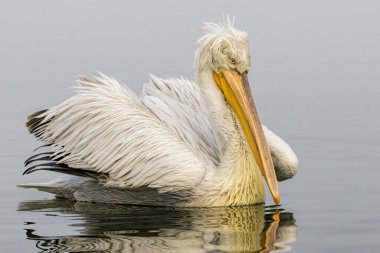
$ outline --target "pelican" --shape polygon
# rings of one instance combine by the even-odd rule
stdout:
[[[247,33],[236,28],[231,20],[221,24],[204,23],[205,34],[198,42],[199,46],[195,56],[195,82],[182,78],[172,78],[162,79],[154,76],[144,85],[142,94],[139,98],[129,89],[112,78],[100,73],[93,75],[79,77],[76,94],[57,106],[31,114],[27,120],[26,126],[49,150],[35,154],[27,160],[24,175],[41,169],[70,174],[47,183],[22,185],[80,201],[133,204],[138,205],[200,207],[217,206],[235,206],[265,203],[264,179],[276,204],[280,202],[278,182],[293,177],[297,169],[297,157],[287,143],[261,124],[255,107],[247,77],[251,60]]]

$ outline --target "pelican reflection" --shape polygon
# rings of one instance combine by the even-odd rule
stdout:
[[[33,201],[19,203],[19,211],[32,211],[43,215],[46,219],[25,222],[25,227],[27,239],[36,241],[36,247],[43,252],[92,252],[96,251],[117,252],[247,252],[281,252],[291,250],[290,244],[296,240],[296,229],[295,220],[292,213],[287,212],[278,206],[268,207],[261,205],[237,207],[202,208],[172,208],[142,207],[81,202],[72,202],[61,199]]]

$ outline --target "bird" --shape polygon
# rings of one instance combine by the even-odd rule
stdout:
[[[291,178],[297,173],[298,159],[291,147],[281,138],[261,124],[253,101],[247,76],[251,66],[250,45],[247,32],[237,29],[232,19],[219,23],[203,23],[204,35],[199,39],[194,62],[195,81],[184,78],[159,78],[150,74],[150,79],[143,87],[142,95],[138,96],[125,85],[100,72],[79,77],[74,95],[57,106],[36,112],[28,116],[26,125],[30,133],[42,142],[42,149],[37,149],[36,153],[26,160],[24,175],[41,170],[60,172],[66,175],[46,183],[19,185],[26,188],[34,188],[78,201],[154,206],[198,207],[239,206],[265,203],[265,180],[276,204],[280,202],[278,182]]]

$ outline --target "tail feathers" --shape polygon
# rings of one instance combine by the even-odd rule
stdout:
[[[61,192],[60,187],[58,187],[50,182],[46,183],[34,183],[20,184],[16,186],[23,188],[27,188],[36,189],[43,192],[46,192],[58,195],[61,195]]]
[[[36,189],[43,192],[51,193],[59,197],[71,198],[74,192],[78,190],[78,189],[82,189],[84,185],[90,182],[92,184],[98,184],[96,180],[88,178],[73,176],[69,176],[65,175],[48,182],[42,183],[32,183],[20,184],[16,186],[29,189]]]

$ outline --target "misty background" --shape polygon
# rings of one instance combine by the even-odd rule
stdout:
[[[10,249],[15,246],[30,250],[34,243],[24,241],[23,222],[35,214],[16,212],[18,202],[27,199],[42,199],[52,197],[47,194],[16,188],[16,184],[41,181],[56,177],[54,173],[39,173],[22,177],[23,163],[38,144],[24,126],[27,115],[37,110],[48,108],[62,102],[73,94],[72,88],[78,75],[99,71],[115,78],[140,94],[144,82],[148,81],[150,73],[160,77],[175,76],[193,77],[193,60],[197,41],[201,36],[202,21],[221,22],[226,15],[235,16],[237,28],[247,31],[251,41],[252,69],[249,74],[253,96],[262,122],[292,146],[300,160],[299,171],[296,177],[279,185],[284,207],[296,215],[298,229],[297,242],[293,246],[295,252],[319,252],[325,250],[369,252],[379,247],[376,240],[380,234],[378,213],[380,189],[379,179],[380,121],[379,116],[380,98],[380,2],[368,0],[360,1],[344,1],[334,0],[312,1],[291,0],[287,1],[104,1],[97,0],[37,1],[5,1],[0,1],[0,117],[0,163],[2,172],[0,190],[2,202],[0,212],[3,249]]]

